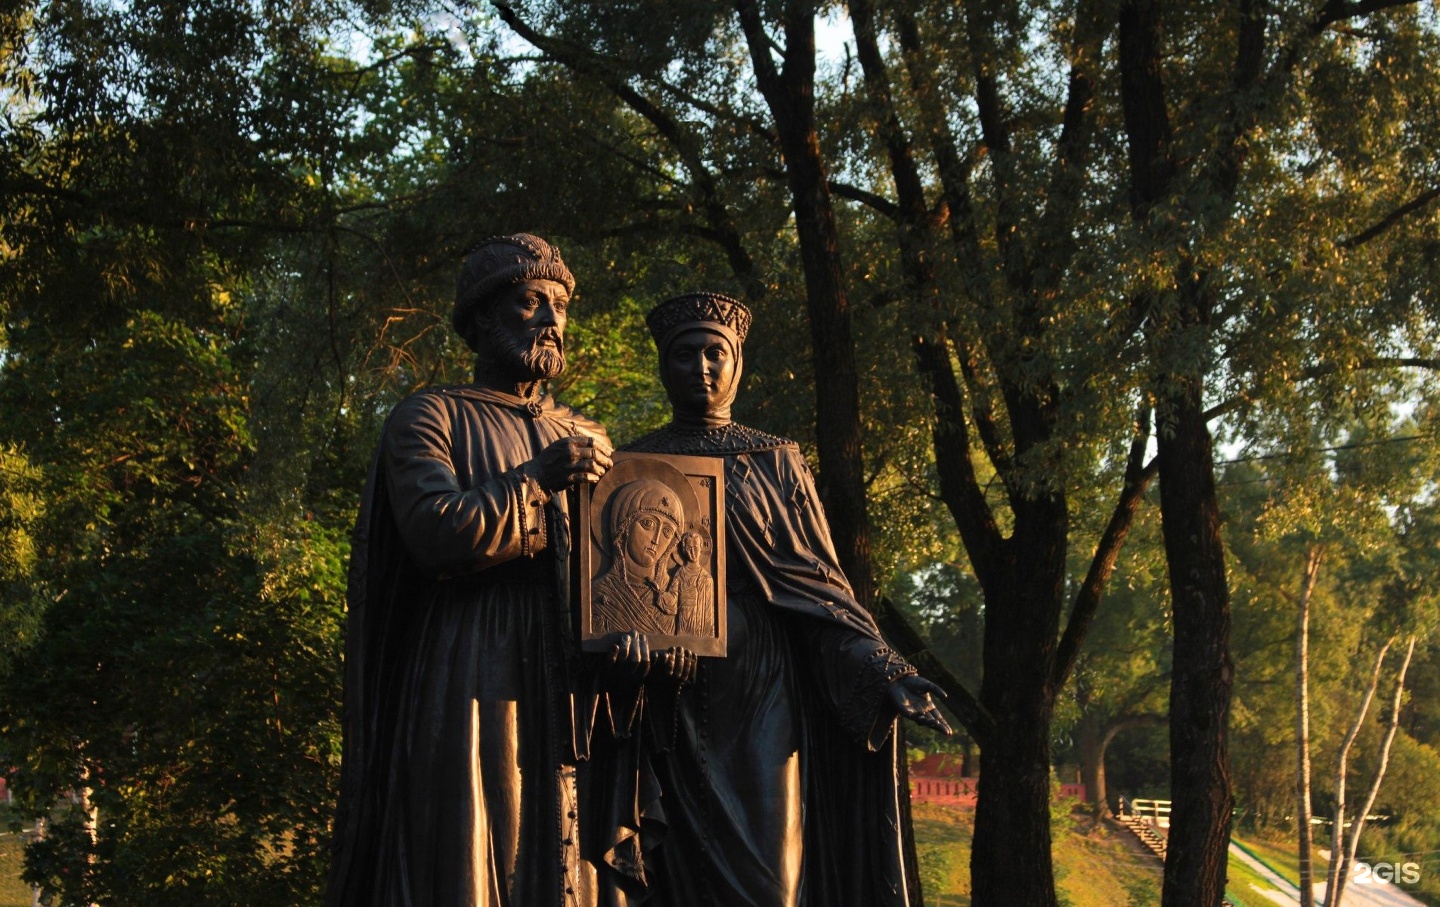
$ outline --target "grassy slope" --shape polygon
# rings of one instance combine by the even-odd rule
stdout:
[[[0,834],[0,907],[30,907],[32,901],[30,888],[19,881],[22,865],[22,844],[19,836],[13,833]]]
[[[1146,907],[1159,902],[1161,873],[1159,862],[1135,852],[1113,832],[1103,826],[1086,834],[1076,823],[1064,822],[1064,828],[1057,828],[1053,845],[1058,897],[1066,907]],[[914,805],[917,846],[927,907],[970,907],[969,858],[973,812],[964,809],[927,803]]]
[[[1228,899],[1238,907],[1273,907],[1274,902],[1265,896],[1264,892],[1273,892],[1277,890],[1274,885],[1232,855],[1228,861],[1226,890]]]
[[[1161,869],[1159,862],[1137,853],[1104,826],[1086,833],[1090,823],[1066,822],[1056,824],[1053,848],[1058,897],[1064,907],[1152,907],[1160,902]],[[961,808],[925,803],[914,805],[917,848],[927,907],[970,907],[969,858],[973,812]],[[1233,857],[1229,862],[1227,892],[1237,907],[1273,907],[1273,902],[1261,893],[1274,887]],[[1298,880],[1298,865],[1293,846],[1245,838],[1241,841],[1280,875]],[[1419,890],[1407,886],[1407,890],[1423,902],[1440,907],[1440,899],[1422,886]],[[1324,862],[1318,860],[1317,873],[1323,882]]]

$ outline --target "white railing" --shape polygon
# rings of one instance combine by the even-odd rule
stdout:
[[[1126,812],[1142,819],[1154,827],[1161,829],[1168,829],[1170,824],[1171,801],[1167,800],[1143,799],[1128,800]]]

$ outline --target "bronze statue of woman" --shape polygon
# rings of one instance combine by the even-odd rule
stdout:
[[[616,741],[608,759],[612,800],[609,850],[599,856],[612,903],[688,907],[748,904],[752,907],[907,907],[919,900],[909,885],[899,806],[908,793],[899,783],[898,715],[949,733],[931,695],[941,692],[887,646],[869,613],[855,599],[838,563],[811,475],[795,442],[734,423],[729,416],[742,372],[743,344],[752,316],[742,303],[719,294],[699,293],[670,298],[646,317],[659,351],[661,375],[674,411],[671,424],[626,446],[627,451],[721,457],[725,463],[727,554],[726,584],[728,657],[702,660],[654,742]]]

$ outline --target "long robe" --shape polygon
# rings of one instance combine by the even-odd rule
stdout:
[[[362,503],[352,551],[347,621],[343,764],[328,903],[332,907],[590,907],[594,902],[594,872],[578,855],[575,766],[585,747],[572,684],[574,657],[563,571],[556,569],[569,541],[562,495],[549,502],[520,469],[555,439],[582,433],[604,438],[603,428],[564,406],[477,388],[443,388],[419,392],[398,405],[387,423]]]
[[[664,907],[908,907],[916,893],[907,888],[907,848],[902,837],[898,736],[887,694],[889,682],[914,670],[888,649],[869,613],[858,604],[840,569],[810,473],[795,443],[734,424],[711,430],[663,429],[625,447],[629,450],[725,458],[728,657],[700,660],[695,683],[682,691],[675,706],[652,712],[650,740],[612,741],[602,759],[615,802],[592,810],[609,821],[609,851],[595,857],[605,865],[606,902]]]

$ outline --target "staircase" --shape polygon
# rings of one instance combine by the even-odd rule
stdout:
[[[1119,822],[1126,827],[1140,840],[1143,845],[1162,861],[1165,859],[1167,842],[1165,836],[1159,832],[1149,820],[1132,814],[1128,814],[1117,817]]]
[[[1115,817],[1118,822],[1130,830],[1150,852],[1164,862],[1167,849],[1167,837],[1160,829],[1169,829],[1170,802],[1154,800],[1134,800],[1127,803],[1122,799],[1121,803],[1122,813]],[[1236,907],[1228,897],[1222,901],[1223,907]]]

